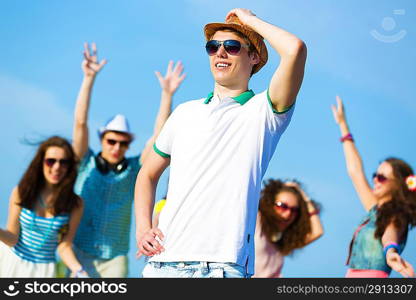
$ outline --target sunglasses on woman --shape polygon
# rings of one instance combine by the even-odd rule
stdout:
[[[112,139],[106,139],[106,141],[109,145],[113,146],[117,144],[118,143],[119,143],[121,147],[128,147],[130,143],[130,141],[120,141]]]
[[[382,174],[377,173],[373,173],[373,176],[372,176],[374,180],[376,178],[378,182],[383,183],[389,179]]]
[[[298,213],[299,211],[299,207],[291,207],[285,203],[284,203],[280,201],[274,203],[275,207],[282,209],[284,211],[290,210],[292,214],[293,213]]]
[[[208,55],[211,56],[216,54],[221,46],[222,45],[227,53],[231,55],[237,55],[239,54],[242,47],[249,48],[250,44],[242,44],[237,40],[229,40],[221,41],[215,40],[211,40],[207,42],[205,47]]]
[[[56,164],[54,163],[58,163],[61,165],[59,166],[67,167],[69,166],[71,161],[68,159],[61,159],[49,158],[45,158],[44,161],[45,165],[49,167],[52,167]]]

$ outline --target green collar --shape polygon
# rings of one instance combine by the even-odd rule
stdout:
[[[251,89],[245,92],[236,97],[230,97],[233,99],[241,105],[245,104],[248,100],[249,101],[255,94]],[[208,104],[211,100],[213,97],[213,92],[210,92],[204,102],[204,104]]]

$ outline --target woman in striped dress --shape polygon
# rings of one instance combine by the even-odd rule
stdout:
[[[83,200],[73,192],[73,186],[75,181],[77,170],[76,158],[70,144],[63,138],[54,136],[41,143],[34,158],[17,186],[13,189],[10,199],[8,220],[6,229],[0,229],[0,277],[56,277],[56,262],[55,253],[57,249],[61,258],[75,276],[84,277],[88,276],[74,255],[72,248],[72,241],[77,229],[83,210]]]

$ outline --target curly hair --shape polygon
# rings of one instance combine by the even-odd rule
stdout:
[[[261,227],[268,240],[284,255],[292,254],[294,250],[304,247],[306,237],[312,230],[306,202],[299,190],[295,187],[285,185],[284,181],[269,179],[265,184],[261,194],[259,209],[261,216]],[[298,201],[299,207],[299,212],[294,220],[282,234],[282,238],[276,242],[272,240],[272,236],[276,235],[279,231],[276,225],[282,219],[274,212],[274,205],[276,196],[282,192],[289,192],[295,195]],[[318,204],[313,200],[313,205],[318,209]]]
[[[392,167],[394,178],[396,188],[391,192],[391,200],[384,203],[377,209],[377,215],[375,237],[377,238],[381,238],[387,226],[392,222],[397,229],[403,230],[403,236],[407,235],[409,224],[412,229],[416,224],[416,192],[409,190],[405,181],[408,176],[413,174],[412,168],[404,161],[400,159],[392,157],[389,157],[383,161],[386,162]]]
[[[79,206],[81,202],[80,198],[75,194],[73,190],[77,174],[77,159],[70,143],[65,139],[58,136],[53,136],[42,142],[39,146],[35,155],[21,179],[18,185],[18,191],[20,199],[19,206],[32,210],[34,209],[39,195],[45,184],[45,179],[43,173],[43,163],[46,151],[51,147],[58,147],[64,150],[70,163],[65,176],[62,181],[58,183],[54,192],[53,199],[54,204],[53,209],[55,215],[58,215],[62,213],[70,213],[74,208]]]

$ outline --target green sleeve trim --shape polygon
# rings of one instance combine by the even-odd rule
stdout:
[[[280,112],[276,110],[273,106],[273,104],[270,97],[269,92],[269,88],[267,91],[267,98],[270,105],[274,113],[279,114],[283,114],[287,112],[294,106],[295,102],[289,106],[290,107],[284,109],[284,110]]]
[[[154,142],[153,148],[156,153],[165,158],[170,158],[170,155],[163,152],[158,149],[155,143]]]

